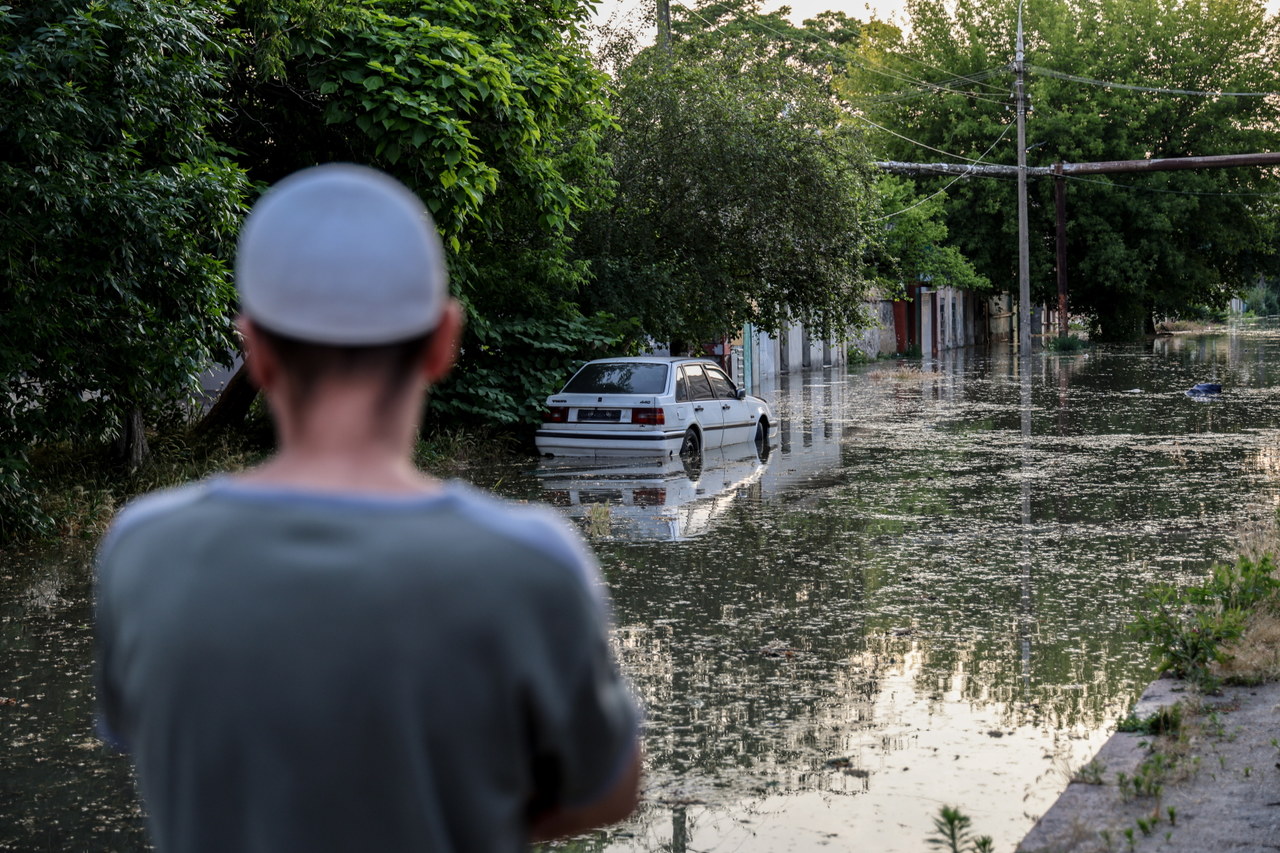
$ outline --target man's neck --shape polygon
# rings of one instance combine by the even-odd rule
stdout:
[[[241,476],[246,481],[317,491],[398,494],[425,493],[439,488],[439,483],[416,469],[411,460],[417,433],[417,414],[423,402],[417,393],[390,406],[378,404],[377,393],[358,387],[331,389],[317,395],[302,411],[283,409],[272,401],[280,450],[265,463]]]

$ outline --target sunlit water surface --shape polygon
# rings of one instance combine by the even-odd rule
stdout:
[[[764,462],[740,452],[709,453],[701,472],[633,465],[583,472],[519,461],[476,473],[476,480],[520,499],[549,501],[580,525],[597,550],[613,597],[620,658],[646,706],[647,789],[643,808],[631,822],[565,845],[574,849],[622,851],[776,851],[825,849],[920,851],[940,805],[956,805],[1008,852],[1106,737],[1152,674],[1150,660],[1128,632],[1141,592],[1153,583],[1195,581],[1213,560],[1231,556],[1241,526],[1275,511],[1280,488],[1279,332],[1245,326],[1232,335],[1163,338],[1146,347],[1097,349],[1073,356],[1035,355],[1024,374],[1016,357],[967,354],[924,362],[918,374],[895,363],[790,375],[764,390],[781,419],[772,451]],[[0,849],[141,850],[143,837],[125,766],[93,741],[87,679],[90,652],[85,560],[74,556],[8,555],[0,578],[0,742],[7,766],[0,776]],[[1181,392],[1209,379],[1223,382],[1223,396],[1202,403]]]

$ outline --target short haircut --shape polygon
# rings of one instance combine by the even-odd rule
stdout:
[[[350,379],[361,378],[381,386],[382,392],[378,404],[380,409],[389,406],[401,392],[411,385],[422,358],[434,335],[434,331],[396,343],[366,346],[336,346],[306,341],[280,334],[255,323],[262,340],[276,357],[290,378],[291,398],[288,402],[297,409],[305,405],[319,384],[330,378]]]

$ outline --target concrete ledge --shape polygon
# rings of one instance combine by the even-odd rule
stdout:
[[[1223,695],[1205,700],[1205,713],[1184,722],[1184,734],[1176,748],[1177,767],[1166,777],[1157,796],[1122,797],[1117,781],[1121,773],[1130,778],[1152,754],[1152,736],[1117,732],[1101,747],[1093,763],[1102,770],[1092,785],[1075,780],[1017,847],[1018,853],[1102,853],[1106,851],[1173,851],[1177,853],[1218,853],[1222,851],[1280,851],[1280,701],[1280,683],[1252,687],[1224,688]],[[1189,696],[1180,681],[1164,679],[1152,683],[1134,708],[1142,719]],[[1176,810],[1172,822],[1168,809]]]

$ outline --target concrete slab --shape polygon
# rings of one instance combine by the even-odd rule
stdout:
[[[1174,747],[1167,741],[1156,749],[1177,759],[1155,796],[1123,795],[1117,779],[1131,779],[1152,756],[1155,737],[1117,732],[1101,749],[1093,761],[1100,773],[1088,783],[1075,780],[1018,846],[1017,853],[1098,853],[1116,851],[1179,853],[1217,853],[1221,851],[1280,852],[1280,683],[1259,686],[1224,688],[1222,695],[1205,699],[1205,712],[1184,722],[1184,742]],[[1165,679],[1155,681],[1138,702],[1137,715],[1144,718],[1189,696],[1180,681]]]

